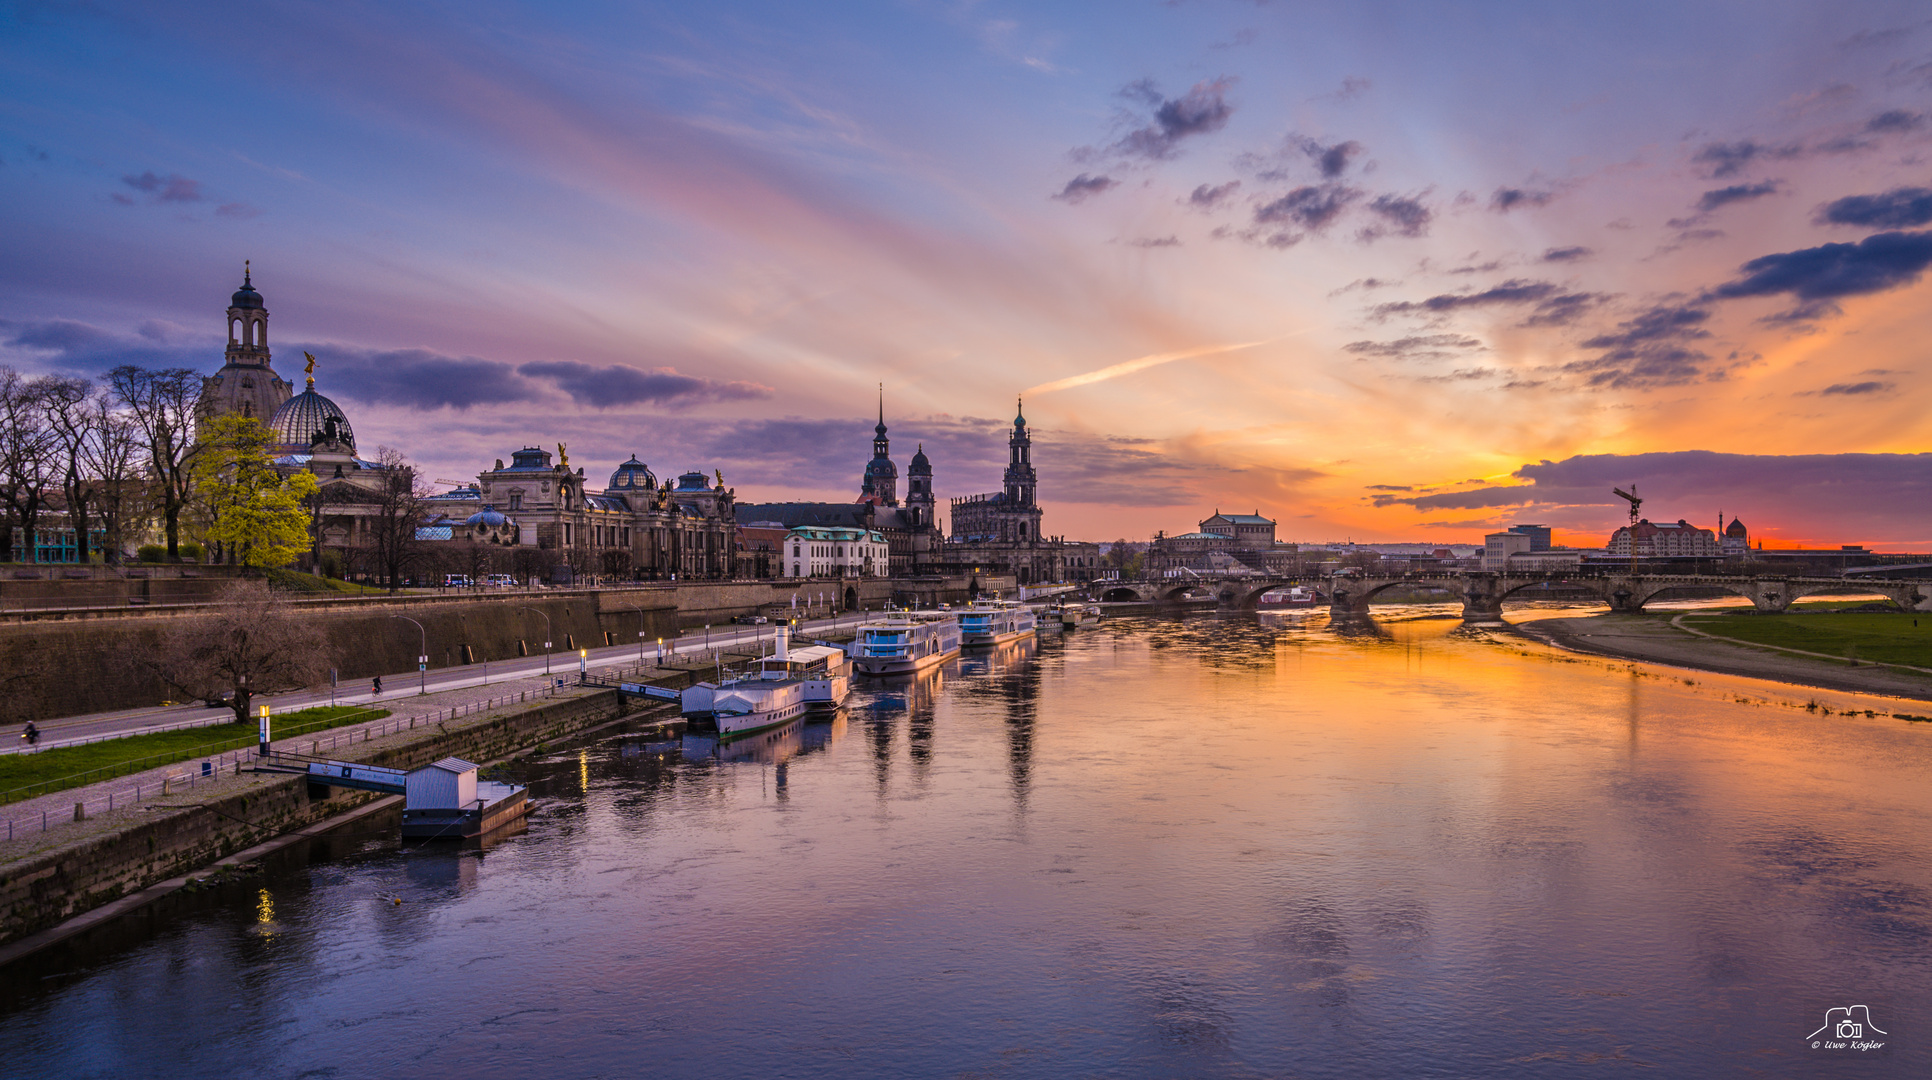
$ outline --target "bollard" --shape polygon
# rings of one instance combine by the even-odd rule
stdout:
[[[173,779],[170,775],[169,777],[164,777],[161,794],[164,798],[172,793],[172,783]]]
[[[84,802],[76,802],[74,809],[74,821],[79,822],[86,820],[85,807]]]

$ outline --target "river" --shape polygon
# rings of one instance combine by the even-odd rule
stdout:
[[[389,819],[272,858],[259,873],[164,901],[13,966],[0,981],[0,1076],[918,1077],[1921,1076],[1932,1074],[1932,726],[1890,717],[1892,702],[1564,654],[1415,608],[1373,628],[1333,629],[1322,614],[1126,618],[957,662],[914,682],[860,682],[846,716],[724,751],[699,738],[656,743],[618,729],[516,766],[538,799],[525,829],[486,846],[400,846]],[[1830,1043],[1850,1006],[1863,1038]]]

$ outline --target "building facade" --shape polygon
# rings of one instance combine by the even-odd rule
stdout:
[[[1294,572],[1300,557],[1298,545],[1280,543],[1276,538],[1277,522],[1259,514],[1225,514],[1219,511],[1200,521],[1198,530],[1177,535],[1157,534],[1148,549],[1145,567],[1150,576],[1162,576],[1190,572],[1206,575],[1253,573],[1276,574]]]
[[[886,537],[879,531],[855,528],[807,526],[791,529],[784,539],[784,557],[789,577],[881,577],[890,567],[890,548]]]
[[[1090,581],[1101,575],[1099,545],[1050,536],[1042,528],[1043,512],[1038,500],[1038,476],[1032,457],[1032,441],[1021,402],[1009,436],[1009,455],[1001,491],[952,499],[950,505],[951,533],[936,563],[948,573],[1011,574],[1020,585],[1067,581]]]
[[[1618,528],[1605,548],[1609,556],[1646,558],[1693,557],[1715,557],[1721,553],[1714,531],[1707,529],[1700,529],[1681,519],[1677,522],[1653,523],[1643,518],[1634,528],[1627,526]]]

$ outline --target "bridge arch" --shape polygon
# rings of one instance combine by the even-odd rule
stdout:
[[[1123,586],[1118,586],[1104,591],[1099,598],[1102,602],[1141,602],[1144,598],[1140,592],[1134,588]]]

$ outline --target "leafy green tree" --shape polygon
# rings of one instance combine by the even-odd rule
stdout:
[[[318,486],[314,475],[302,469],[283,477],[273,461],[274,435],[264,424],[253,417],[223,416],[206,422],[200,432],[201,449],[192,465],[207,540],[218,547],[218,559],[255,568],[281,567],[293,561],[309,548],[310,501]]]

